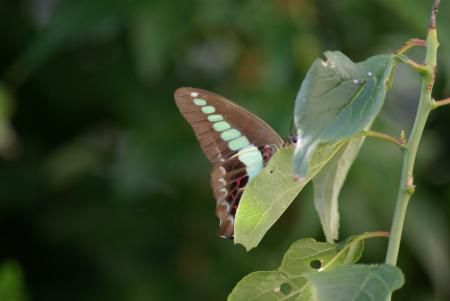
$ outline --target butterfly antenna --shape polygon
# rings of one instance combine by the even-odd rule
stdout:
[[[296,130],[295,128],[293,119],[292,118],[290,126],[289,135],[285,140],[287,144],[296,143],[297,141],[297,137]]]
[[[290,130],[290,136],[294,136],[295,134],[294,123],[293,119],[291,119]]]
[[[292,117],[290,125],[290,131],[289,129],[290,134],[288,138],[288,141],[292,143],[296,143],[297,139],[297,133],[294,124],[294,120]],[[294,103],[296,99],[296,97],[294,97]]]

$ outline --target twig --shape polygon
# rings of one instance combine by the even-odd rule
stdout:
[[[440,2],[440,0],[435,0],[433,4],[430,19],[429,28],[431,29],[435,29],[436,27],[436,15],[437,15]]]
[[[361,136],[365,136],[370,137],[381,139],[386,141],[394,143],[402,149],[406,148],[406,145],[401,140],[391,136],[387,134],[374,131],[364,131],[360,133]]]
[[[428,65],[424,64],[420,64],[412,60],[406,56],[402,54],[398,55],[397,54],[396,58],[413,69],[420,74],[424,74],[428,72],[430,72],[429,67]]]
[[[422,46],[422,47],[426,46],[426,41],[422,39],[413,38],[403,43],[403,44],[400,48],[395,51],[394,53],[398,55],[404,53],[410,49],[417,46]]]
[[[450,103],[450,97],[440,100],[434,102],[434,108],[437,108],[442,106],[449,105]]]

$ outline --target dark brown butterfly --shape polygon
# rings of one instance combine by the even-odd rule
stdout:
[[[219,234],[223,237],[232,238],[234,231],[234,217],[245,186],[258,174],[276,150],[284,144],[283,139],[268,125],[261,119],[222,96],[204,90],[192,88],[180,88],[175,91],[174,98],[181,113],[192,127],[203,151],[213,165],[211,176],[211,185],[216,201],[216,214],[220,220]]]

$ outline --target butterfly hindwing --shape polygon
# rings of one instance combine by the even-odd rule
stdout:
[[[216,201],[216,214],[220,221],[219,231],[219,235],[230,238],[233,236],[234,228],[234,217],[244,188],[248,181],[248,177],[245,165],[235,158],[233,158],[226,161],[221,165],[214,167],[211,173],[211,185]]]
[[[242,195],[245,187],[250,180],[251,180],[248,172],[249,168],[239,160],[237,156],[233,156],[220,165],[214,167],[211,173],[211,185],[216,201],[216,214],[220,221],[219,235],[228,238],[232,238],[234,230],[234,218]],[[263,159],[263,165],[265,165],[277,149],[277,146],[273,145],[266,145],[258,148],[258,150],[262,155]]]

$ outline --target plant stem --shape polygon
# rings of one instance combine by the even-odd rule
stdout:
[[[428,116],[432,109],[434,103],[431,94],[434,82],[436,63],[437,49],[439,45],[437,38],[437,34],[435,26],[435,16],[437,9],[437,5],[440,1],[435,1],[433,8],[426,44],[426,52],[425,63],[428,71],[421,74],[422,78],[421,83],[421,88],[419,104],[414,124],[408,140],[407,147],[404,152],[403,164],[399,189],[391,230],[391,235],[389,240],[385,263],[393,265],[396,265],[399,251],[404,221],[409,200],[415,189],[413,177],[413,172],[414,164],[418,148]]]

